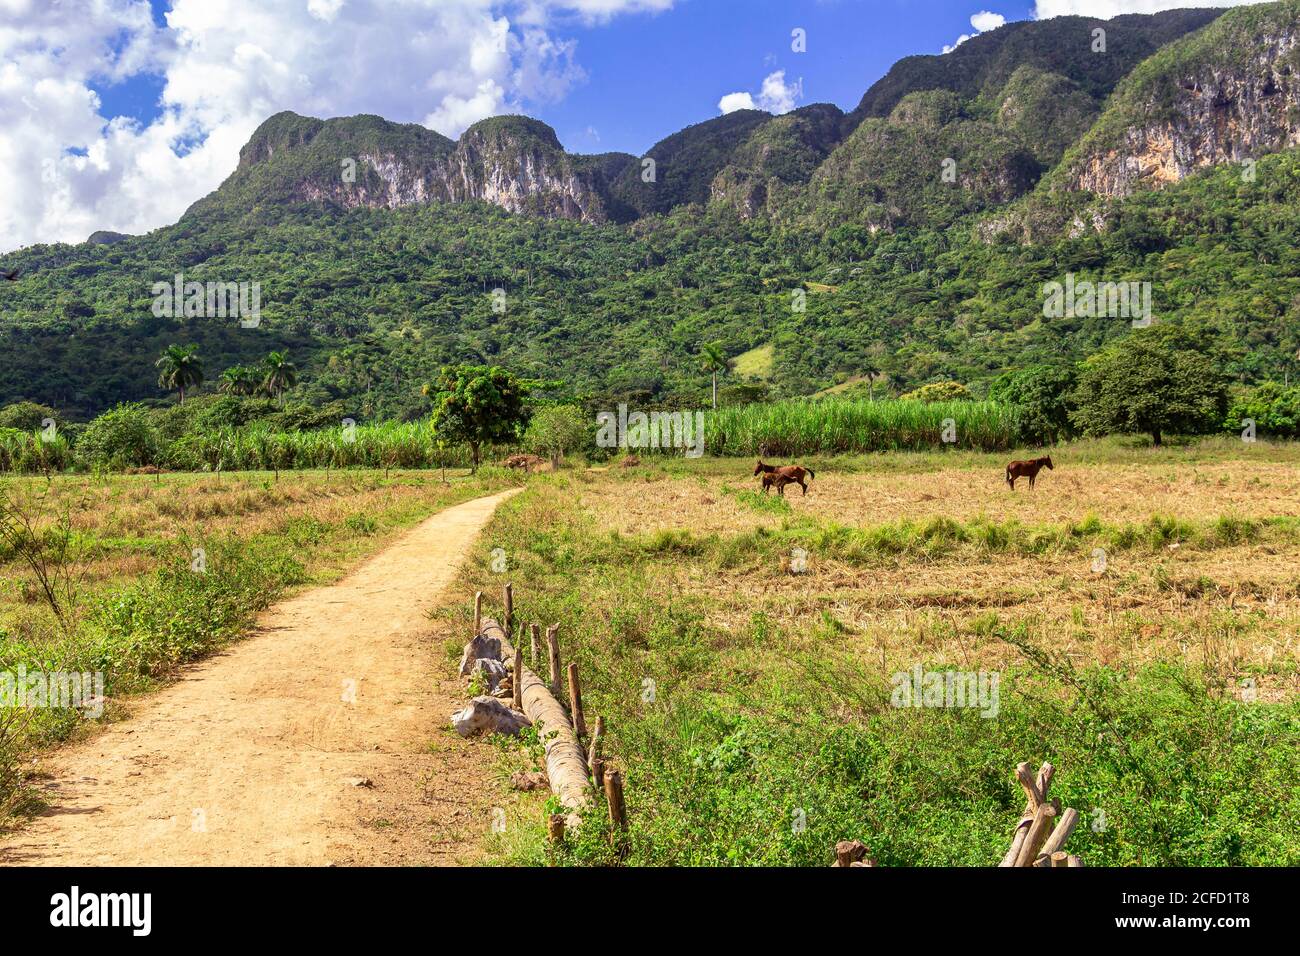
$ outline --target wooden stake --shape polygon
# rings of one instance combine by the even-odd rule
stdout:
[[[1014,867],[1037,810],[1044,801],[1055,770],[1050,763],[1045,762],[1040,768],[1037,778],[1031,773],[1029,762],[1022,762],[1017,766],[1015,775],[1026,794],[1027,800],[1026,807],[1016,826],[1011,845],[998,867]]]
[[[535,670],[538,665],[538,642],[539,628],[537,624],[529,624],[530,644],[530,659],[531,665]]]
[[[513,634],[513,587],[511,583],[506,583],[504,587],[504,594],[503,601],[504,609],[503,613],[504,619],[502,623],[503,629],[507,635]]]
[[[577,662],[570,662],[568,666],[568,676],[570,699],[570,711],[575,732],[580,739],[586,735],[586,727],[584,717]]]
[[[594,766],[600,755],[600,747],[604,733],[604,718],[599,716],[596,719],[595,726],[589,749],[588,763],[588,767],[594,771]]]
[[[550,815],[548,823],[548,836],[550,844],[556,849],[563,845],[565,837],[566,819],[564,815],[559,813]]]
[[[550,625],[547,630],[546,639],[548,648],[549,662],[550,690],[557,699],[561,699],[563,695],[560,652],[558,638],[558,625]]]
[[[1058,851],[1050,854],[1051,867],[1056,868],[1067,867],[1069,855],[1064,852]]]
[[[615,831],[614,838],[620,851],[624,850],[624,839],[627,827],[627,823],[621,771],[611,770],[605,775],[604,784],[610,819]]]
[[[1017,858],[1015,867],[1030,867],[1036,858],[1041,847],[1049,835],[1051,826],[1056,813],[1055,808],[1046,803],[1039,806]]]
[[[516,648],[514,660],[514,672],[512,677],[513,699],[513,709],[522,713],[523,707],[522,699],[523,683],[523,653],[521,648]]]
[[[1071,868],[1082,868],[1084,865],[1080,858],[1074,855],[1069,855],[1067,861],[1067,866]]]
[[[482,614],[483,592],[479,591],[475,594],[474,609],[474,630],[473,637],[478,637],[481,631],[482,623]]]
[[[1079,814],[1072,808],[1068,808],[1062,813],[1056,826],[1044,844],[1039,854],[1054,858],[1058,851],[1063,850],[1065,844],[1077,823]]]
[[[590,763],[591,774],[595,788],[599,791],[604,789],[605,773],[603,758],[596,756]]]

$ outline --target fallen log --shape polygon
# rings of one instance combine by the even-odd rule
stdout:
[[[583,752],[567,713],[542,680],[530,668],[524,667],[521,675],[513,675],[521,694],[523,712],[536,728],[545,748],[546,767],[551,789],[562,805],[569,810],[568,826],[575,829],[580,823],[580,812],[591,805],[593,794],[587,774],[587,755]],[[499,641],[503,660],[519,659],[503,628],[492,617],[482,620],[481,636],[490,641]]]

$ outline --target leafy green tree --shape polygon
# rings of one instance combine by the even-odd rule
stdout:
[[[446,442],[463,442],[471,448],[472,468],[476,472],[481,460],[481,449],[484,444],[517,439],[528,418],[528,411],[525,402],[530,390],[530,383],[520,380],[504,369],[494,366],[459,365],[443,367],[435,387],[432,426],[439,439]]]
[[[1135,331],[1082,362],[1073,399],[1077,407],[1070,418],[1087,436],[1114,433],[1150,433],[1154,446],[1161,446],[1165,433],[1202,433],[1215,429],[1223,421],[1227,404],[1226,379],[1212,356],[1206,339],[1169,325]]]
[[[1300,386],[1285,387],[1277,382],[1266,382],[1234,401],[1224,426],[1234,432],[1243,430],[1247,419],[1255,422],[1257,433],[1283,438],[1300,438]]]
[[[590,438],[588,421],[581,408],[573,405],[555,405],[539,409],[533,415],[524,438],[525,445],[537,454],[547,455],[555,468],[559,467],[565,454],[583,445]]]
[[[717,342],[704,344],[701,350],[701,365],[704,371],[712,375],[712,402],[714,411],[718,409],[718,393],[717,380],[719,372],[725,372],[729,366],[721,343]]]
[[[264,375],[262,386],[270,397],[275,398],[278,404],[283,408],[285,391],[297,385],[297,371],[294,363],[288,360],[286,353],[278,351],[272,351],[264,361]]]
[[[162,449],[162,438],[147,409],[139,404],[122,404],[97,417],[87,425],[76,446],[77,454],[91,467],[118,469],[159,463]]]
[[[253,396],[260,390],[262,378],[257,369],[249,366],[235,365],[225,369],[222,373],[221,378],[220,390],[227,395],[242,396]]]
[[[174,344],[169,346],[155,364],[160,371],[158,382],[160,387],[178,391],[180,405],[184,404],[186,390],[194,388],[201,384],[204,379],[203,364],[197,353],[197,345],[182,346]]]
[[[945,381],[928,384],[908,393],[901,395],[899,399],[929,402],[968,401],[973,400],[973,396],[964,384],[953,381]]]
[[[1069,436],[1072,430],[1070,419],[1071,396],[1076,384],[1076,370],[1069,366],[1036,365],[1017,371],[1005,373],[991,385],[989,396],[991,400],[1013,404],[1019,407],[1022,437],[1028,441],[1039,443],[1052,443]]]
[[[0,410],[0,428],[12,428],[27,432],[33,432],[42,428],[45,419],[51,419],[61,423],[61,417],[53,408],[30,401],[21,401],[6,406]]]

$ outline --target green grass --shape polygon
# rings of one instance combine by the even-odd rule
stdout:
[[[775,347],[771,344],[766,344],[749,350],[737,356],[732,362],[732,369],[739,377],[765,380],[770,378],[773,370],[775,355]]]

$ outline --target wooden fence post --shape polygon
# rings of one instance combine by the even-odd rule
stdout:
[[[622,776],[621,772],[617,770],[610,770],[604,777],[604,786],[611,824],[613,825],[616,847],[621,855],[626,849],[625,841],[627,826],[626,810],[624,800]]]
[[[512,677],[513,705],[514,710],[522,713],[523,707],[522,699],[523,685],[523,653],[521,648],[516,648],[514,660],[514,672]]]
[[[538,644],[539,626],[534,623],[529,625],[530,645],[530,663],[535,671],[538,666]]]
[[[584,717],[577,662],[570,662],[568,666],[568,675],[570,699],[570,707],[575,733],[580,739],[586,736],[586,727]]]
[[[512,583],[505,583],[504,590],[503,604],[504,608],[503,612],[504,620],[501,625],[507,636],[513,633],[512,627],[513,623],[513,588]]]
[[[554,697],[558,699],[562,698],[562,687],[563,679],[561,675],[561,663],[558,636],[558,625],[550,625],[547,630],[546,638],[548,647],[550,675],[550,689]]]
[[[564,814],[556,813],[549,816],[548,831],[548,838],[551,845],[557,849],[564,843],[566,824],[566,819]]]
[[[590,769],[600,755],[600,747],[604,734],[604,717],[598,716],[595,722],[594,730],[589,748],[588,765]]]

